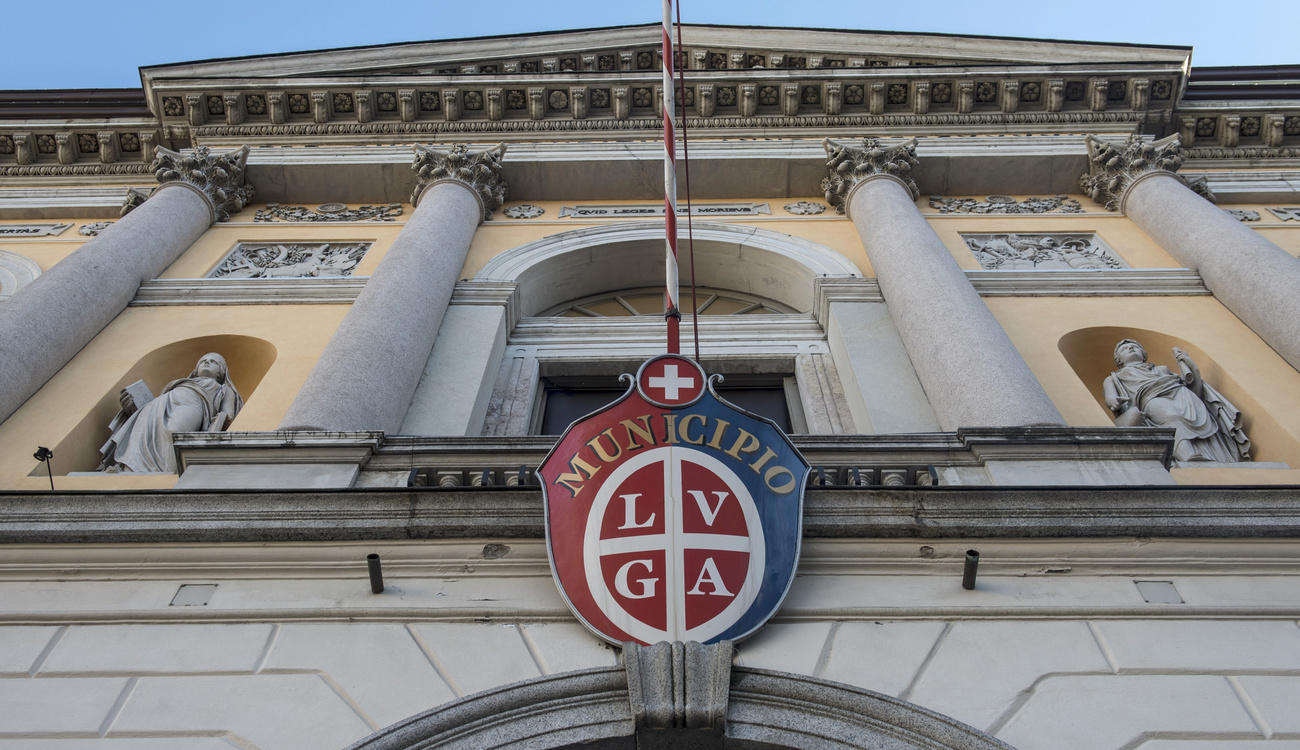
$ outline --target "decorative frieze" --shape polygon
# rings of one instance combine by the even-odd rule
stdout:
[[[921,194],[911,175],[912,169],[919,163],[916,157],[916,139],[898,145],[886,147],[877,139],[867,137],[860,147],[836,143],[828,139],[822,141],[827,154],[827,176],[821,183],[827,202],[841,213],[845,213],[847,197],[850,191],[858,182],[867,177],[880,174],[892,176],[904,184],[915,200]]]
[[[1260,215],[1258,211],[1243,209],[1223,209],[1229,214],[1239,221],[1246,222],[1255,222],[1260,220]]]
[[[364,242],[344,243],[333,242],[319,243],[254,243],[240,242],[207,277],[212,278],[273,278],[348,277],[372,245]]]
[[[940,214],[959,213],[1006,215],[1023,214],[1064,213],[1082,213],[1083,209],[1078,200],[1062,195],[1051,197],[1030,197],[1020,200],[1004,195],[991,195],[982,200],[971,198],[949,198],[933,195],[929,199],[929,207],[938,210]]]
[[[83,236],[94,237],[114,223],[111,221],[103,221],[84,224],[79,228],[78,233]]]
[[[207,146],[200,146],[192,152],[182,153],[159,147],[152,167],[159,182],[164,185],[173,182],[184,183],[204,194],[211,201],[216,221],[226,221],[233,214],[241,210],[253,195],[253,186],[245,184],[244,173],[249,150],[247,146],[222,154],[213,154]]]
[[[518,204],[505,209],[503,213],[507,218],[516,219],[528,219],[535,218],[546,213],[542,207],[530,204]]]
[[[324,203],[314,209],[304,206],[289,206],[276,203],[271,203],[255,212],[253,222],[333,222],[366,221],[391,222],[404,211],[402,204],[364,205],[349,210],[344,203]]]
[[[1153,172],[1167,172],[1171,174],[1181,167],[1185,159],[1179,136],[1177,134],[1155,141],[1148,140],[1136,135],[1130,136],[1124,144],[1118,145],[1106,142],[1090,135],[1086,137],[1090,166],[1090,171],[1080,176],[1080,184],[1084,192],[1095,201],[1113,211],[1120,210],[1120,203],[1127,188],[1143,175]],[[1175,175],[1191,189],[1208,200],[1214,200],[1204,177],[1199,177],[1191,180]]]
[[[797,215],[817,215],[822,213],[826,210],[826,206],[822,204],[808,201],[799,201],[794,203],[784,205],[783,208],[786,212]]]
[[[492,211],[504,204],[507,192],[507,186],[502,173],[502,161],[505,151],[505,144],[500,144],[488,150],[471,152],[465,144],[453,144],[446,153],[416,143],[414,147],[415,157],[412,167],[417,175],[417,185],[412,196],[412,204],[417,203],[422,192],[433,183],[444,180],[455,180],[463,183],[478,195],[483,206],[484,220],[490,219]]]
[[[72,223],[25,223],[23,224],[0,224],[0,238],[29,237],[58,236],[71,227]]]
[[[588,205],[566,206],[561,208],[559,217],[600,218],[622,218],[644,216],[664,216],[665,208],[663,204],[613,204],[611,205]],[[694,203],[690,208],[691,215],[702,216],[743,216],[770,215],[770,208],[768,203]],[[677,206],[677,214],[683,216],[687,214],[687,206],[683,203]]]
[[[983,268],[991,270],[1017,270],[1036,269],[1081,270],[1126,268],[1128,264],[1123,263],[1108,246],[1092,233],[1062,233],[1040,234],[1007,233],[993,234],[963,234],[962,238]]]

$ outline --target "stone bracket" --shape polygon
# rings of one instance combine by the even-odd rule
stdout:
[[[649,732],[652,736],[656,730],[691,729],[718,736],[724,734],[734,646],[730,640],[707,645],[696,642],[661,642],[648,647],[628,642],[623,649],[623,660],[627,676],[628,696],[637,733]]]

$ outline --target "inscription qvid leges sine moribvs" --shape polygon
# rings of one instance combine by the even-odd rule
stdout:
[[[233,251],[209,274],[209,278],[275,278],[338,277],[349,276],[370,247],[370,243],[239,243]]]

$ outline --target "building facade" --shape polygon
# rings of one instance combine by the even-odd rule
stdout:
[[[577,623],[551,578],[536,468],[567,423],[621,394],[620,376],[664,349],[661,88],[657,25],[198,61],[141,68],[141,90],[0,93],[0,748],[568,747],[751,747],[1286,748],[1300,746],[1300,206],[1300,68],[1191,68],[1191,48],[852,31],[686,26],[674,97],[690,150],[678,149],[685,350],[723,378],[718,394],[782,424],[811,466],[798,575],[773,621],[741,643],[611,647]],[[982,559],[973,590],[961,587],[967,549]],[[382,594],[367,579],[368,554],[382,560]]]

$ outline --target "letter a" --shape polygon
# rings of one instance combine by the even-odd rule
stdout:
[[[697,595],[706,594],[700,588],[702,584],[708,584],[714,589],[707,594],[715,596],[733,596],[725,587],[720,573],[713,558],[708,556],[705,561],[699,576],[692,589],[686,593],[690,595]]]

